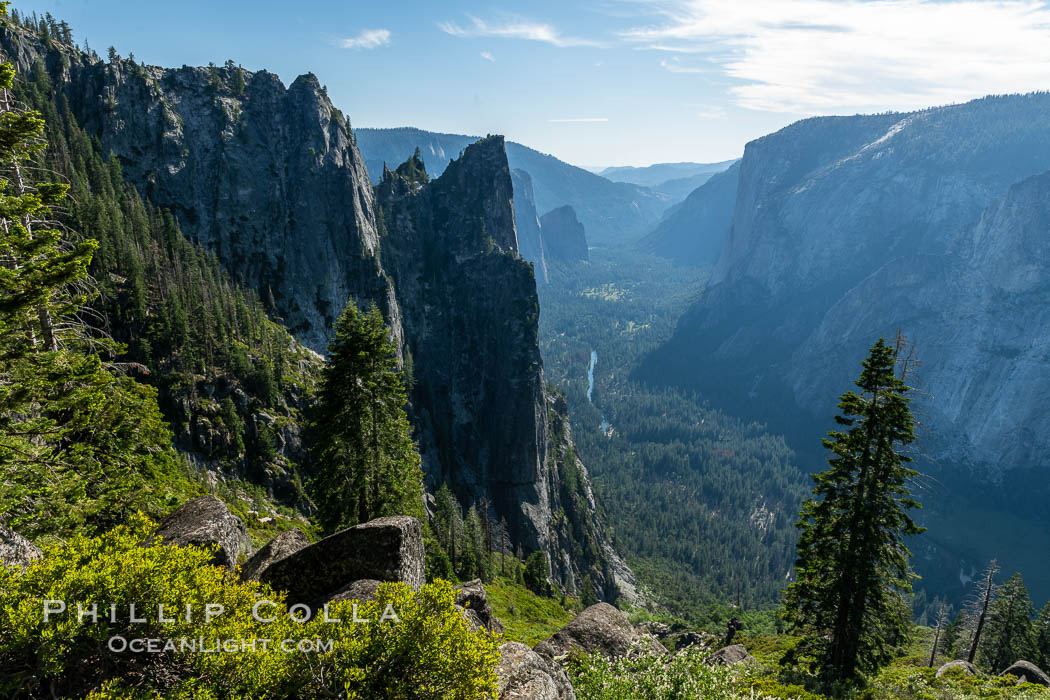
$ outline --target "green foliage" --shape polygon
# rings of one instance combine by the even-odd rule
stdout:
[[[597,596],[595,594],[595,587],[593,577],[589,573],[585,575],[580,587],[580,597],[581,605],[585,608],[598,602]]]
[[[1050,668],[1050,601],[1043,608],[1034,624],[1033,633],[1035,639],[1036,655],[1036,660],[1033,662],[1042,669],[1046,669]]]
[[[429,181],[429,177],[426,171],[421,154],[420,149],[416,147],[414,154],[397,168],[396,173],[411,183],[425,184]]]
[[[1019,659],[1034,659],[1036,649],[1033,637],[1032,614],[1032,605],[1020,573],[1015,573],[1006,583],[999,587],[997,596],[989,607],[987,625],[981,642],[979,659],[982,666],[993,673],[998,673]]]
[[[910,554],[904,544],[904,537],[922,532],[906,512],[920,505],[910,496],[908,482],[919,473],[907,466],[911,459],[899,451],[915,439],[906,384],[894,371],[907,372],[907,358],[899,356],[903,343],[890,346],[881,338],[872,348],[856,384],[862,393],[847,392],[841,398],[836,422],[846,430],[830,431],[823,445],[832,453],[828,469],[814,476],[816,497],[805,501],[801,514],[796,572],[798,580],[790,585],[785,596],[786,618],[793,629],[807,636],[799,651],[813,655],[812,665],[828,678],[843,681],[870,674],[888,662],[907,630],[911,611],[902,598],[911,591]]]
[[[507,641],[518,641],[532,646],[548,638],[571,621],[576,614],[573,608],[563,606],[559,601],[552,598],[537,595],[522,585],[505,578],[501,578],[485,586],[488,599],[493,608],[494,615],[503,623],[505,629],[504,636]],[[570,605],[574,601],[567,599]]]
[[[523,576],[526,587],[533,592],[539,595],[551,595],[551,589],[549,580],[550,572],[547,553],[543,551],[534,551],[526,558]]]
[[[611,661],[599,653],[575,657],[570,661],[569,671],[577,697],[581,700],[619,700],[623,699],[654,700],[692,700],[699,697],[708,700],[732,700],[738,698],[752,698],[783,697],[753,691],[743,670],[703,663],[704,652],[692,648],[669,657],[643,656]]]
[[[448,567],[448,576],[438,576],[445,578],[457,577],[462,580],[479,579],[486,583],[492,581],[496,573],[494,542],[496,531],[488,517],[489,510],[487,498],[478,504],[472,505],[464,512],[458,500],[444,482],[435,495],[435,504],[429,526],[434,534],[434,544],[439,549],[433,553],[434,567]],[[429,559],[432,553],[429,549],[427,553]]]
[[[362,313],[351,299],[337,321],[317,405],[314,425],[318,471],[312,488],[318,505],[317,520],[327,533],[386,515],[407,514],[422,517],[422,479],[421,460],[411,436],[411,429],[405,412],[406,394],[394,347],[381,313],[375,305]]]
[[[86,271],[99,244],[63,233],[52,219],[52,208],[64,201],[68,186],[39,179],[35,158],[45,150],[44,122],[39,112],[22,112],[12,107],[13,67],[3,63],[0,72],[0,267],[0,517],[29,535],[110,527],[136,508],[154,511],[167,495],[156,488],[178,484],[177,465],[153,390],[134,381],[109,361],[122,347],[83,322],[91,295]]]
[[[649,594],[671,613],[705,627],[724,628],[733,603],[747,610],[775,607],[793,561],[797,534],[792,522],[805,493],[804,478],[785,442],[761,426],[733,419],[707,405],[702,396],[631,380],[641,359],[670,336],[678,318],[705,283],[706,272],[674,267],[669,262],[633,250],[624,252],[593,248],[590,263],[567,267],[549,263],[550,284],[538,287],[543,311],[539,320],[545,375],[566,396],[576,450],[589,472],[594,493],[616,549],[623,554]],[[587,371],[592,348],[599,354],[591,403],[588,399]],[[564,494],[561,499],[572,526],[586,526],[593,518],[577,519]],[[573,474],[566,468],[561,483]]]
[[[906,665],[895,665],[884,670],[870,682],[867,688],[852,695],[860,700],[975,700],[979,698],[1020,698],[1025,700],[1050,697],[1050,690],[1032,684],[1017,685],[1015,677],[977,676],[968,674],[959,669],[948,672],[939,679],[935,678],[936,669]]]
[[[289,697],[416,698],[426,688],[426,697],[468,699],[493,696],[499,639],[482,632],[474,634],[454,606],[454,590],[447,582],[426,585],[417,593],[401,583],[382,584],[375,601],[358,605],[357,617],[371,622],[353,622],[351,602],[332,604],[329,613],[339,624],[325,623],[322,614],[303,624],[292,620],[283,604],[283,596],[256,582],[242,583],[211,564],[209,549],[140,545],[152,533],[152,523],[137,517],[131,523],[94,538],[74,536],[66,543],[45,547],[45,557],[24,570],[0,568],[0,693],[7,697],[81,696],[95,690],[95,697],[166,697]],[[197,653],[178,648],[160,653],[109,652],[108,641],[118,635],[127,639],[198,640],[275,640],[264,650],[262,646],[223,653]],[[279,645],[282,640],[332,642],[331,650],[286,653]],[[42,612],[45,600],[66,600],[71,609],[45,623]],[[98,604],[98,624],[77,615],[76,603]],[[262,618],[274,616],[273,622],[258,622],[251,613],[259,596],[276,604],[260,608]],[[222,614],[204,623],[205,604],[224,605]],[[389,604],[399,619],[379,622]],[[147,623],[131,623],[130,603]],[[171,621],[159,622],[158,605],[162,604]],[[188,604],[192,614],[191,623],[183,616]],[[117,607],[111,622],[110,605]]]

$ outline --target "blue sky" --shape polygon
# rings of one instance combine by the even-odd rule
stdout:
[[[355,126],[416,126],[430,130],[474,134],[498,133],[581,166],[601,166],[674,161],[716,161],[739,156],[746,142],[806,116],[911,109],[960,101],[991,93],[1050,89],[1050,10],[1044,3],[1027,0],[604,0],[497,3],[462,0],[419,2],[185,0],[175,3],[104,0],[39,0],[14,3],[20,11],[48,12],[71,23],[77,42],[86,38],[101,55],[110,44],[141,61],[164,66],[199,65],[231,59],[251,70],[267,68],[289,83],[299,74],[312,70]]]

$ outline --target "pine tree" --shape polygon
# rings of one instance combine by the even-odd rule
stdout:
[[[152,510],[158,495],[146,485],[172,476],[177,468],[168,433],[156,403],[156,392],[125,375],[109,361],[124,348],[83,322],[92,287],[87,271],[98,241],[65,234],[53,220],[53,209],[64,202],[68,186],[43,179],[52,173],[43,156],[45,123],[40,113],[19,108],[12,95],[13,66],[0,64],[0,518],[11,521],[28,535],[59,531],[98,530],[115,525],[136,509]],[[0,4],[0,15],[6,14],[6,4]]]
[[[585,575],[580,587],[580,599],[581,605],[585,608],[597,603],[598,599],[595,592],[595,585],[592,575],[589,573]]]
[[[507,546],[509,538],[507,520],[502,515],[497,526],[497,532],[496,534],[499,545],[500,559],[500,576],[506,576],[506,560],[508,555]]]
[[[526,560],[523,575],[524,585],[538,595],[550,595],[550,567],[547,553],[540,549],[531,553]]]
[[[393,344],[381,313],[374,305],[366,312],[360,311],[351,299],[338,319],[319,395],[314,423],[318,472],[313,488],[318,508],[318,521],[327,533],[386,515],[405,514],[422,517],[422,481],[421,460],[411,436],[411,430],[404,408],[407,399]]]
[[[958,659],[960,638],[966,624],[966,614],[965,610],[960,610],[945,626],[940,645],[941,651],[950,659]]]
[[[464,522],[464,540],[465,544],[462,577],[468,579],[479,578],[486,579],[483,562],[483,535],[481,521],[476,506],[472,505],[468,510]]]
[[[1033,626],[1033,634],[1036,653],[1036,659],[1035,663],[1042,669],[1050,668],[1050,601],[1043,608]]]
[[[1007,582],[1001,586],[994,602],[989,608],[985,641],[981,648],[981,657],[982,665],[997,674],[1017,660],[1032,658],[1035,646],[1032,636],[1032,605],[1020,573],[1015,573]]]
[[[878,669],[891,658],[894,644],[904,636],[910,619],[900,604],[902,594],[910,593],[912,579],[904,537],[922,532],[907,512],[920,506],[910,495],[908,482],[919,473],[907,466],[911,459],[900,451],[915,439],[906,382],[895,373],[906,376],[910,358],[903,357],[904,341],[891,346],[882,338],[872,347],[857,383],[860,393],[849,391],[841,397],[836,422],[846,430],[831,431],[822,443],[832,453],[827,470],[814,476],[816,497],[805,501],[798,526],[800,530],[796,568],[797,581],[790,585],[785,596],[786,618],[793,630],[806,636],[798,651],[815,654],[814,667],[833,680],[850,680]]]

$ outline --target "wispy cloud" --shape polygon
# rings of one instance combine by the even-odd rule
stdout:
[[[492,37],[528,40],[541,42],[560,47],[601,46],[600,42],[561,34],[556,28],[548,24],[519,19],[510,20],[499,23],[491,23],[476,17],[468,15],[471,24],[465,26],[450,21],[438,23],[438,28],[450,35],[458,37]]]
[[[658,13],[657,23],[624,31],[622,38],[640,48],[680,54],[706,54],[689,61],[661,61],[664,70],[693,73],[705,64],[733,80],[728,92],[739,106],[759,110],[807,114],[913,108],[963,100],[991,93],[1018,92],[1050,88],[1050,6],[1035,0],[798,0],[789,3],[777,0],[658,0],[645,5]]]
[[[567,118],[549,119],[547,123],[601,123],[608,122],[610,119],[603,117],[597,118]]]
[[[726,110],[722,107],[718,106],[709,108],[701,109],[696,113],[699,118],[706,119],[716,120],[719,119],[725,119],[727,116]]]
[[[713,66],[700,66],[688,65],[684,63],[677,57],[674,57],[660,61],[660,66],[669,72],[686,74],[693,73],[708,73],[713,70]]]
[[[391,33],[389,29],[367,29],[362,31],[356,36],[342,39],[337,42],[342,48],[355,49],[371,49],[386,45],[390,43]]]
[[[490,62],[495,62],[496,60],[494,56],[491,52],[487,51],[480,52],[480,56],[484,59]]]

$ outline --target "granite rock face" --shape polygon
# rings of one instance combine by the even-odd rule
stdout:
[[[535,278],[538,285],[548,283],[548,271],[544,251],[540,220],[537,213],[531,176],[521,169],[511,169],[511,175],[514,198],[514,210],[519,254],[533,264]]]
[[[498,684],[497,690],[499,700],[575,700],[575,693],[565,671],[558,665],[549,661],[524,644],[517,642],[507,642],[500,647],[500,662],[497,668]]]
[[[375,258],[378,241],[371,184],[346,119],[330,102],[314,74],[301,75],[287,89],[273,73],[240,71],[246,86],[235,93],[233,75],[238,67],[165,69],[122,61],[92,63],[81,53],[64,54],[66,68],[56,50],[44,54],[79,123],[119,157],[126,176],[155,204],[172,210],[185,234],[215,252],[239,281],[258,291],[263,300],[271,295],[286,324],[305,344],[320,352],[326,348],[336,318],[349,297],[377,302],[396,321],[392,291]],[[9,54],[14,32],[5,32],[2,42]]]
[[[537,211],[544,212],[566,204],[572,205],[593,243],[606,244],[627,241],[649,230],[673,201],[669,196],[639,185],[625,182],[613,182],[603,177],[517,143],[508,141],[506,148],[510,167],[528,173],[531,178],[533,197]],[[384,165],[391,167],[406,160],[419,147],[431,174],[437,176],[470,144],[480,139],[476,136],[437,133],[404,127],[389,129],[358,128],[354,131],[374,183],[381,180]]]
[[[332,603],[355,600],[363,603],[373,600],[376,596],[379,587],[383,582],[373,579],[362,579],[354,581],[340,589],[331,595],[326,602]]]
[[[401,581],[417,589],[425,583],[422,529],[419,519],[408,516],[391,516],[376,519],[335,533],[272,564],[261,575],[261,581],[288,593],[289,602],[309,604],[324,600],[349,584],[362,579],[372,579],[380,581]]]
[[[178,546],[218,546],[214,559],[216,564],[232,569],[237,563],[240,554],[249,551],[250,540],[244,523],[230,512],[224,503],[213,496],[209,495],[185,503],[162,520],[159,525],[156,534],[162,539],[163,543]]]
[[[737,187],[740,177],[740,165],[739,160],[727,170],[716,174],[702,185],[690,193],[683,202],[670,208],[654,229],[638,243],[640,247],[682,265],[702,266],[715,264],[718,260],[732,221],[737,195]]]
[[[1003,671],[999,676],[1004,676],[1008,675],[1015,676],[1022,682],[1037,684],[1046,687],[1050,687],[1050,677],[1038,667],[1030,662],[1023,660],[1019,660]]]
[[[589,510],[577,520],[593,542],[598,561],[566,556],[573,549],[566,526],[552,523],[552,515],[575,498],[563,489],[562,462],[571,442],[564,407],[546,393],[538,342],[539,305],[532,267],[518,254],[512,182],[502,137],[490,137],[467,147],[435,180],[412,179],[422,164],[386,172],[376,191],[386,232],[382,244],[382,263],[393,279],[405,331],[405,351],[417,369],[412,404],[428,486],[433,489],[446,482],[463,503],[488,502],[494,522],[506,517],[511,541],[529,550],[546,550],[552,562],[556,581],[570,590],[593,568],[592,578],[601,582],[603,598],[633,593],[633,575],[612,549],[601,523],[594,518],[595,509],[586,470],[581,470],[580,495]]]
[[[0,565],[14,567],[25,567],[43,556],[42,551],[26,538],[0,524]]]
[[[572,621],[548,639],[536,645],[535,649],[537,653],[550,659],[556,659],[575,652],[589,653],[599,652],[610,658],[623,658],[634,652],[663,655],[667,650],[652,636],[634,629],[625,614],[608,603],[598,603],[585,609]]]
[[[278,535],[251,556],[241,569],[241,579],[258,581],[269,567],[281,560],[301,550],[310,544],[309,539],[300,529],[294,528]]]
[[[718,665],[731,666],[743,663],[755,662],[754,658],[749,654],[744,646],[739,644],[735,644],[723,648],[713,653],[704,659],[704,663],[711,665]]]
[[[1047,268],[1047,178],[1039,175],[1050,169],[1050,94],[994,97],[915,113],[807,119],[748,144],[740,166],[735,208],[721,254],[703,297],[682,319],[672,340],[649,358],[640,375],[689,386],[718,397],[722,406],[742,415],[770,420],[775,429],[792,404],[817,420],[832,415],[839,394],[851,387],[866,351],[881,334],[891,338],[898,329],[918,343],[923,393],[916,403],[925,414],[924,437],[938,436],[933,458],[967,466],[991,481],[1007,469],[1034,467],[1047,446],[1046,412],[1038,409],[1046,395],[1045,363],[1036,349],[1046,341],[1040,291]]]
[[[579,222],[574,209],[569,204],[552,210],[543,215],[540,220],[545,255],[548,259],[569,262],[587,261],[589,259],[587,242],[583,224]]]
[[[487,598],[487,593],[480,578],[457,585],[456,590],[455,604],[469,610],[477,616],[480,626],[494,633],[501,634],[504,630],[502,623],[494,616],[492,607]]]
[[[945,253],[904,257],[888,262],[843,295],[826,313],[808,341],[796,352],[797,362],[791,376],[794,392],[803,404],[817,403],[816,392],[827,386],[804,367],[822,347],[829,348],[835,338],[841,343],[834,357],[852,352],[856,358],[865,339],[897,323],[918,343],[922,392],[917,401],[926,418],[925,442],[942,461],[971,466],[976,473],[994,481],[1009,470],[1040,465],[1050,445],[1050,415],[1041,409],[1050,398],[1050,360],[1043,349],[1050,343],[1050,316],[1045,303],[1050,271],[1050,174],[1044,173],[1019,181],[982,211],[974,224],[959,230]],[[842,371],[829,379],[842,381]]]

